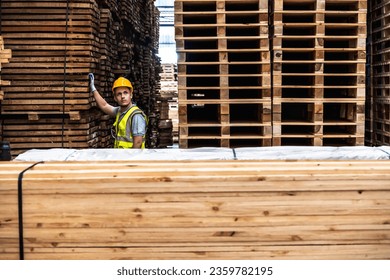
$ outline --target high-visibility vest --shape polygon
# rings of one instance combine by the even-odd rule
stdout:
[[[114,124],[113,123],[113,127],[115,131],[115,139],[114,148],[132,148],[133,146],[133,137],[131,129],[129,134],[126,133],[126,130],[127,126],[131,128],[132,126],[132,120],[134,115],[137,114],[142,114],[145,119],[146,125],[147,123],[147,118],[143,111],[136,106],[132,106],[126,113],[120,121],[119,122],[119,118],[121,114],[119,110],[116,116],[116,120]],[[142,149],[145,148],[145,134],[143,137],[143,141],[141,147]],[[128,125],[126,123],[130,122]]]

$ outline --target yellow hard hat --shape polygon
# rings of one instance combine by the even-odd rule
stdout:
[[[133,89],[133,87],[130,81],[127,79],[123,77],[119,77],[118,79],[114,81],[112,89],[113,93],[115,89],[115,88],[122,87],[127,87],[131,89]]]

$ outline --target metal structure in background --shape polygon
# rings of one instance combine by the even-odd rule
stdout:
[[[159,54],[163,63],[177,63],[176,47],[174,29],[174,0],[157,0],[155,4],[158,9],[159,9],[160,13],[160,27],[159,50]]]

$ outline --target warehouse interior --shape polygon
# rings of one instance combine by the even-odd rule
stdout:
[[[390,2],[386,0],[59,0],[1,0],[0,7],[0,134],[2,160],[0,164],[0,259],[330,259],[390,259],[390,185],[389,34]],[[147,149],[114,149],[111,128],[115,120],[99,110],[88,80],[88,73],[94,73],[96,86],[108,103],[115,104],[112,94],[112,83],[119,77],[126,77],[134,86],[134,102],[148,115]]]

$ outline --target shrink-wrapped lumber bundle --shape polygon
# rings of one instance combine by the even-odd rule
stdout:
[[[198,161],[64,162],[40,163],[24,173],[20,186],[22,199],[22,227],[18,227],[18,179],[21,172],[33,164],[29,162],[18,162],[0,163],[0,259],[18,259],[22,245],[25,259],[390,259],[390,161],[214,161],[200,160]],[[19,237],[21,231],[23,236],[21,244]]]
[[[2,80],[1,69],[2,71],[2,65],[9,63],[9,59],[11,58],[12,54],[11,49],[5,49],[4,46],[4,41],[2,36],[0,36],[0,109],[1,111],[2,101],[4,98],[4,92],[2,89],[3,86],[9,86],[10,84],[10,82],[8,81]],[[3,130],[3,123],[1,119],[0,120],[0,140],[2,140]]]
[[[114,121],[95,108],[96,104],[92,95],[89,91],[88,72],[94,72],[97,89],[112,105],[116,105],[112,98],[111,85],[118,76],[126,76],[135,86],[134,100],[148,115],[157,109],[155,96],[157,92],[159,61],[156,56],[158,39],[157,24],[158,11],[151,0],[137,1],[123,0],[119,1],[91,0],[61,0],[53,2],[43,1],[14,1],[6,0],[1,2],[1,27],[5,46],[13,51],[14,57],[3,71],[3,77],[12,82],[2,105],[1,115],[5,126],[11,127],[17,122],[24,125],[29,134],[41,133],[41,138],[32,138],[21,135],[15,136],[15,131],[3,135],[4,139],[10,142],[13,154],[16,155],[32,147],[41,148],[72,147],[111,147],[113,142],[108,129]],[[71,122],[73,126],[89,123],[92,127],[76,132],[68,126]],[[43,136],[48,131],[57,133],[55,139]],[[130,12],[124,13],[123,6]],[[81,133],[81,137],[72,137]],[[51,122],[50,126],[44,124]]]

